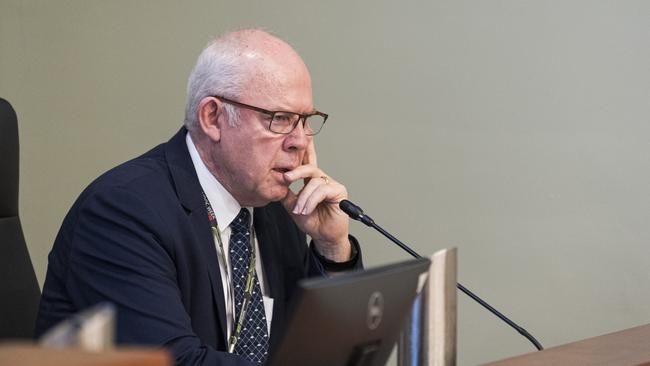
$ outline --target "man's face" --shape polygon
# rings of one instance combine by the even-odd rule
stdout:
[[[287,195],[289,188],[283,174],[303,164],[303,160],[308,144],[313,143],[311,136],[306,136],[301,122],[289,135],[272,133],[268,128],[270,116],[243,108],[238,108],[240,117],[239,125],[232,127],[224,119],[221,123],[221,138],[214,150],[213,157],[217,170],[217,177],[241,205],[259,207],[271,202],[280,200]],[[255,79],[250,82],[247,94],[239,97],[236,101],[273,111],[277,110],[304,113],[313,112],[311,82],[307,71],[286,70],[286,65],[276,69],[271,82],[268,78]]]

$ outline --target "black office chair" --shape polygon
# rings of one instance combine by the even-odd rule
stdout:
[[[16,113],[7,101],[0,97],[0,339],[10,339],[32,338],[40,296],[40,291],[24,238],[18,214],[19,151],[17,123]]]

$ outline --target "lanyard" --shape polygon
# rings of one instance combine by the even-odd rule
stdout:
[[[231,304],[233,311],[233,321],[234,325],[233,330],[228,342],[228,352],[233,353],[241,332],[247,311],[251,301],[254,284],[256,255],[253,240],[255,237],[254,226],[249,232],[251,233],[249,242],[250,248],[250,256],[244,293],[244,298],[242,302],[241,308],[238,318],[236,315],[235,299],[232,286],[232,282],[230,279],[230,273],[227,262],[219,227],[213,210],[206,195],[202,191],[204,201],[208,214],[213,236],[218,243],[221,259],[225,267],[225,272],[228,277],[227,280],[230,294]]]

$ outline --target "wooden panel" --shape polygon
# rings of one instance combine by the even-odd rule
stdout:
[[[538,366],[554,365],[627,366],[650,366],[650,324],[633,328],[564,345],[541,351],[486,364],[486,366]]]
[[[56,349],[44,348],[33,345],[19,344],[0,344],[0,366],[171,366],[172,363],[168,353],[162,350],[130,349],[120,349],[112,351],[97,353],[83,351],[72,349]]]
[[[456,364],[456,322],[457,292],[456,288],[457,280],[457,248],[439,250],[431,258],[431,264],[427,278],[421,293],[419,302],[408,317],[405,328],[401,335],[398,345],[398,358],[397,362],[399,366],[452,366]]]
[[[429,279],[429,290],[427,298],[429,305],[430,312],[425,314],[428,329],[424,336],[429,349],[427,365],[438,366],[448,366],[456,364],[456,330],[457,308],[457,248],[452,248],[439,251],[432,256],[431,275]]]

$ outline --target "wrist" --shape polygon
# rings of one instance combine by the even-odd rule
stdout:
[[[322,257],[327,260],[333,262],[344,262],[350,260],[352,257],[353,252],[352,248],[354,247],[350,243],[350,241],[347,236],[343,240],[335,241],[334,242],[319,240],[314,239],[313,241],[315,248],[316,252]]]
[[[350,251],[347,255],[348,259],[344,261],[334,261],[329,259],[319,252],[321,250],[316,248],[315,240],[312,240],[310,247],[313,254],[323,266],[326,271],[332,273],[353,270],[362,266],[361,254],[359,245],[357,241],[353,236],[348,236],[348,244],[350,244]]]

